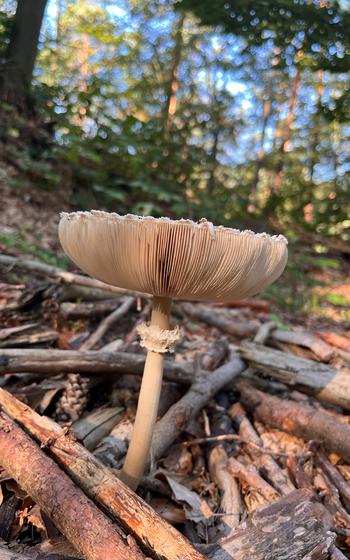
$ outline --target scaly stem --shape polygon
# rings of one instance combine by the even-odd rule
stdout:
[[[151,446],[153,431],[157,416],[159,400],[162,382],[164,355],[156,352],[148,351],[145,363],[132,437],[122,470],[120,474],[120,479],[135,491],[144,472],[145,466],[148,460]],[[153,303],[153,307],[150,325],[158,326],[161,330],[168,330],[171,300],[167,298],[155,297]]]

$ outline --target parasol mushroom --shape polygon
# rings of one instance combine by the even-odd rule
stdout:
[[[190,220],[173,220],[165,218],[142,217],[97,211],[62,214],[59,226],[59,237],[65,252],[82,270],[98,279],[115,286],[135,290],[153,295],[153,307],[150,325],[143,324],[139,329],[141,344],[148,351],[145,364],[132,438],[121,474],[122,480],[136,490],[148,459],[157,412],[162,379],[164,353],[173,350],[180,333],[179,328],[169,329],[169,318],[172,299],[187,299],[201,301],[228,301],[237,300],[256,294],[279,277],[287,262],[287,240],[282,236],[272,236],[216,226],[204,219],[197,223]]]

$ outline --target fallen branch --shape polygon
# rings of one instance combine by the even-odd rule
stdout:
[[[154,510],[125,485],[107,468],[69,434],[51,419],[39,415],[27,406],[19,401],[5,390],[0,389],[0,403],[4,410],[15,419],[36,439],[44,446],[48,447],[51,454],[85,492],[106,511],[131,532],[142,546],[154,557],[164,560],[204,560],[203,556],[197,552],[179,532],[154,512]],[[104,560],[112,560],[113,556],[105,555]],[[129,558],[133,557],[126,555],[122,559]],[[85,526],[89,528],[88,521]]]
[[[210,560],[309,560],[327,560],[330,549],[335,539],[335,535],[329,531],[330,527],[330,517],[322,504],[316,502],[315,498],[308,490],[297,490],[267,506],[258,509],[230,535],[220,540],[215,544],[203,548],[207,553]]]
[[[0,544],[0,559],[3,560],[79,560],[75,557],[58,554],[39,554],[35,553],[35,556],[32,555],[32,551],[30,551],[30,556],[24,553],[17,552],[10,548],[4,545]]]
[[[270,483],[283,495],[287,495],[295,489],[295,488],[289,478],[272,457],[267,454],[260,453],[259,447],[263,447],[263,443],[248,419],[243,408],[239,403],[235,403],[231,408],[229,413],[235,425],[237,426],[239,435],[243,441],[247,441],[256,445],[247,445],[247,452],[254,461],[258,469],[265,472]]]
[[[65,318],[71,319],[82,318],[89,318],[101,316],[105,315],[115,310],[118,303],[123,303],[116,298],[103,301],[91,302],[79,302],[81,303],[64,302],[60,304],[60,315]]]
[[[320,411],[304,403],[302,405],[294,401],[279,398],[259,391],[246,382],[237,383],[237,389],[240,391],[242,404],[248,409],[253,411],[257,419],[270,426],[278,428],[294,435],[308,441],[313,440],[323,443],[326,449],[337,454],[350,461],[350,426],[339,421],[335,416],[323,411]]]
[[[133,296],[128,296],[121,305],[106,317],[102,320],[98,327],[84,342],[79,349],[80,352],[89,350],[93,348],[105,334],[111,326],[124,316],[129,310],[134,303],[135,300]]]
[[[244,370],[245,366],[240,357],[235,357],[211,373],[203,373],[194,378],[194,382],[185,395],[167,411],[167,412],[156,424],[152,445],[152,458],[156,460],[163,456],[165,451],[175,440],[185,428],[188,422],[197,415],[200,411],[218,391],[233,381]]]
[[[13,347],[18,347],[23,346],[40,344],[47,343],[53,343],[58,338],[58,334],[55,330],[47,328],[49,329],[44,329],[28,334],[23,334],[11,336],[11,337],[0,342],[0,348]]]
[[[213,314],[212,310],[204,309],[189,303],[182,303],[181,308],[189,315],[221,330],[226,333],[239,337],[245,337],[257,333],[259,329],[259,324],[253,323],[236,323],[233,319],[229,319],[225,317]],[[313,351],[321,360],[329,361],[335,351],[325,342],[313,334],[305,331],[286,331],[275,329],[270,332],[269,337],[272,340],[303,346]]]
[[[211,478],[221,490],[222,495],[220,507],[224,514],[220,520],[220,526],[221,534],[228,534],[231,530],[239,525],[243,512],[243,506],[238,483],[228,470],[229,462],[228,456],[224,447],[222,444],[217,444],[210,452],[208,463]]]
[[[219,523],[219,529],[221,536],[229,534],[232,529],[236,528],[239,524],[243,514],[244,508],[241,497],[239,485],[236,479],[228,472],[229,460],[227,452],[227,444],[223,441],[216,441],[211,447],[208,456],[208,465],[211,478],[221,491],[220,509],[223,513]],[[226,412],[220,411],[213,415],[211,426],[211,432],[215,438],[232,429],[232,423]]]
[[[329,460],[325,454],[320,451],[316,452],[316,460],[319,465],[335,487],[336,487],[341,497],[343,503],[348,512],[350,512],[350,486],[344,479],[340,473],[337,469]]]
[[[253,343],[249,342],[245,342],[240,345],[239,350],[242,357],[248,361],[249,365],[288,385],[294,386],[314,395],[319,399],[329,402],[350,410],[350,378],[349,373],[332,368],[324,364],[293,356],[286,353]]]
[[[65,271],[57,267],[52,266],[39,261],[28,259],[21,257],[16,257],[0,254],[0,264],[9,268],[10,270],[15,267],[19,268],[23,270],[57,279],[66,284],[77,284],[85,287],[102,289],[107,292],[130,295],[145,295],[137,292],[115,287],[90,277]]]
[[[131,560],[140,560],[145,557],[133,546],[128,546],[111,522],[60,469],[23,431],[20,427],[7,417],[4,413],[0,413],[0,463],[14,480],[24,489],[50,518],[54,524],[81,554],[88,560],[123,560],[127,558]]]
[[[100,408],[96,409],[75,422],[73,424],[71,428],[73,433],[78,440],[83,443],[86,448],[90,450],[95,448],[103,438],[107,436],[115,425],[121,419],[124,409],[120,407],[113,407],[108,408]]]
[[[39,349],[35,350],[29,349],[8,349],[0,350],[0,374],[15,373],[30,373],[48,376],[52,376],[63,373],[75,372],[90,375],[98,373],[121,374],[131,374],[142,376],[145,358],[144,354],[135,354],[120,352],[90,351],[86,352],[51,349]],[[165,364],[165,379],[187,385],[191,383],[193,375],[193,369],[191,364],[180,365],[166,359]]]
[[[191,317],[198,319],[231,335],[239,337],[245,337],[256,333],[259,325],[252,323],[241,324],[231,319],[227,319],[224,317],[214,314],[212,310],[202,308],[190,303],[181,303],[181,309]]]
[[[231,457],[229,460],[228,468],[230,473],[237,478],[245,482],[250,489],[254,489],[258,491],[259,494],[267,504],[276,500],[280,497],[278,492],[260,476],[256,468],[252,465],[243,463]]]

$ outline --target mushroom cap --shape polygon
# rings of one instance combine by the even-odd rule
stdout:
[[[140,217],[128,214],[124,216],[100,211],[63,213],[59,226],[59,238],[66,253],[83,271],[100,280],[117,287],[135,290],[161,297],[207,301],[233,301],[254,295],[278,278],[283,271],[287,261],[287,240],[282,236],[270,236],[264,233],[256,234],[250,231],[241,231],[211,224],[204,219],[197,223],[187,220],[173,220],[166,218]]]

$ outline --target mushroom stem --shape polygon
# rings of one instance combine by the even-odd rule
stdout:
[[[145,466],[148,460],[152,441],[152,437],[157,416],[159,400],[162,382],[164,354],[152,351],[148,351],[145,363],[137,409],[131,441],[120,476],[121,480],[135,491],[144,472]],[[150,326],[156,326],[163,330],[169,330],[169,319],[171,303],[171,299],[163,297],[154,297]]]

